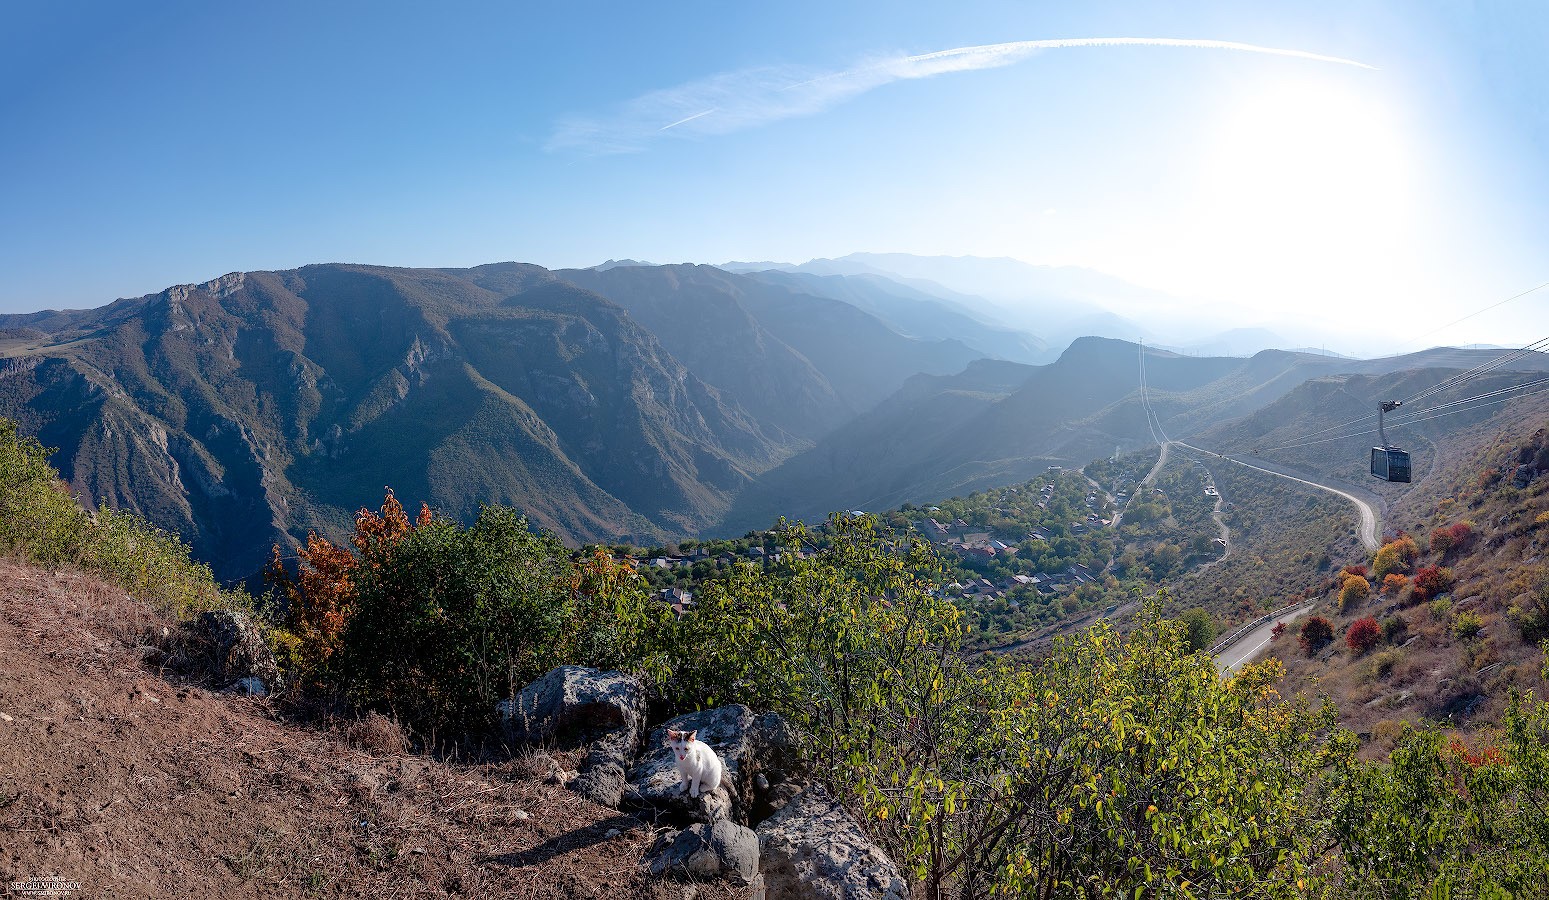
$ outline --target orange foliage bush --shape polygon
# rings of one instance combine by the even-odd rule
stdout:
[[[412,527],[402,505],[388,488],[380,512],[364,508],[357,512],[352,540],[355,552],[311,531],[304,546],[297,549],[298,571],[293,579],[285,569],[278,544],[274,545],[265,576],[287,601],[287,624],[295,639],[293,664],[305,679],[315,679],[338,650],[344,629],[354,609],[354,579],[359,565],[378,566]],[[432,517],[428,506],[423,505],[416,524],[427,525]]]

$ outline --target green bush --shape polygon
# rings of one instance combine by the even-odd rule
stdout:
[[[1343,870],[1337,872],[1338,897],[1369,898],[1438,896],[1507,898],[1542,896],[1545,872],[1549,872],[1549,707],[1513,693],[1501,722],[1500,744],[1470,746],[1439,728],[1408,729],[1386,762],[1358,763],[1347,760],[1329,770],[1325,795],[1329,798],[1328,841],[1339,848]],[[1450,890],[1438,893],[1429,889],[1439,883]]]
[[[14,422],[0,418],[0,551],[18,554],[29,561],[48,566],[75,565],[180,618],[221,606],[251,606],[246,594],[220,591],[208,567],[193,560],[188,546],[178,537],[155,527],[137,515],[102,505],[89,514],[79,506],[47,461],[50,451],[33,438],[20,437]]]
[[[343,626],[341,648],[329,662],[329,680],[360,706],[382,709],[423,732],[456,738],[492,725],[495,704],[556,665],[570,663],[632,669],[657,677],[664,668],[669,610],[646,595],[643,582],[603,553],[578,566],[554,534],[533,531],[524,517],[507,507],[485,507],[470,527],[437,517],[408,531],[393,543],[365,552],[351,572],[351,613]]]

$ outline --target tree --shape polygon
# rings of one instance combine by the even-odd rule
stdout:
[[[1383,578],[1381,582],[1382,586],[1382,592],[1393,597],[1402,592],[1404,588],[1408,586],[1409,582],[1407,578],[1403,575],[1395,573],[1390,573]]]
[[[1373,616],[1367,616],[1352,623],[1346,633],[1346,645],[1357,654],[1363,654],[1368,651],[1380,641],[1382,636],[1382,630]]]
[[[1187,644],[1191,650],[1196,652],[1210,649],[1217,631],[1214,621],[1207,611],[1201,608],[1196,607],[1185,611],[1179,619],[1184,625]]]
[[[1304,655],[1310,657],[1333,640],[1333,630],[1330,622],[1322,616],[1311,616],[1301,627],[1299,633],[1299,645]]]

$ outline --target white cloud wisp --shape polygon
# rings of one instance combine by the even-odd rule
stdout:
[[[1273,48],[1237,42],[1200,39],[1135,38],[1076,38],[1012,42],[956,48],[918,55],[875,59],[843,70],[823,72],[793,67],[759,67],[722,73],[671,88],[650,92],[627,102],[611,114],[569,116],[560,121],[546,145],[550,151],[572,151],[592,155],[638,152],[660,137],[672,135],[718,135],[755,127],[783,119],[816,114],[855,96],[895,81],[1013,65],[1043,50],[1085,47],[1150,46],[1227,50],[1279,56],[1371,69],[1375,67],[1357,61],[1292,49]]]

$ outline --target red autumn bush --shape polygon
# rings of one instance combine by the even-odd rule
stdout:
[[[1346,638],[1347,646],[1358,654],[1362,654],[1368,651],[1381,640],[1381,629],[1374,617],[1369,616],[1353,622],[1347,631]]]
[[[1282,636],[1286,629],[1286,623],[1283,621],[1277,622],[1271,631],[1271,640],[1277,640]]]
[[[1303,654],[1310,657],[1333,640],[1333,630],[1330,622],[1322,616],[1312,616],[1301,627],[1299,635],[1299,644]]]
[[[1454,583],[1454,576],[1450,569],[1439,566],[1430,566],[1420,569],[1414,576],[1414,589],[1412,595],[1416,602],[1420,602],[1438,597],[1451,589]]]

